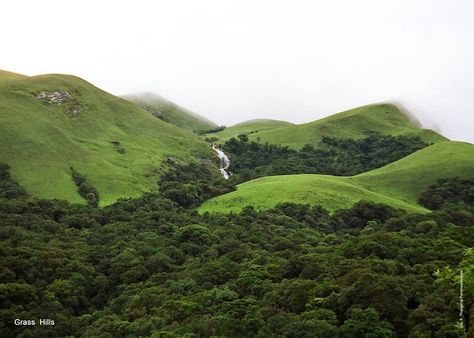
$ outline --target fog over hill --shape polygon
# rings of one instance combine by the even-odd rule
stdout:
[[[200,132],[209,130],[217,127],[217,124],[203,116],[189,110],[155,93],[147,92],[142,92],[138,93],[135,93],[124,95],[122,97],[135,103],[142,108],[150,112],[154,116],[164,121],[191,131]]]
[[[308,1],[291,2],[265,0],[252,2],[207,0],[201,1],[140,1],[94,2],[86,0],[83,5],[68,9],[58,1],[8,1],[2,8],[1,30],[9,32],[2,38],[2,56],[0,68],[28,75],[51,73],[75,74],[116,95],[144,91],[155,92],[221,125],[229,125],[255,118],[285,120],[294,123],[309,122],[350,108],[372,103],[394,100],[401,102],[428,128],[438,127],[442,134],[453,140],[474,142],[474,106],[472,84],[474,80],[474,2],[467,0],[459,0],[453,5],[445,1],[374,0]],[[31,27],[39,27],[42,32],[54,32],[54,40],[61,43],[50,43],[32,32]],[[29,25],[18,24],[19,20]]]

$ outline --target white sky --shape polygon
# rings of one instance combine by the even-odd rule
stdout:
[[[0,69],[31,75],[46,73],[67,73],[77,75],[114,94],[147,91],[155,92],[219,123],[227,125],[253,118],[276,118],[299,123],[313,120],[350,108],[370,103],[391,100],[399,101],[429,127],[438,127],[443,134],[453,139],[474,142],[474,0],[372,0],[278,1],[274,0],[232,1],[223,0],[117,1],[35,1],[11,0],[0,3]]]

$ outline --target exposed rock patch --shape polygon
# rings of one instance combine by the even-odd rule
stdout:
[[[75,118],[79,116],[81,112],[80,108],[80,104],[77,100],[73,98],[69,92],[62,90],[56,91],[43,91],[37,94],[36,98],[44,102],[49,104],[60,105],[64,105],[66,110],[71,116]]]
[[[39,99],[44,101],[50,104],[62,104],[67,102],[71,100],[71,95],[66,91],[59,91],[49,92],[43,91],[39,93],[35,96]]]

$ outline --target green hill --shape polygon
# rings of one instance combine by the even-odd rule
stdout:
[[[231,211],[238,212],[245,206],[251,205],[257,209],[268,209],[279,203],[284,202],[319,204],[332,211],[342,208],[348,208],[360,200],[369,200],[384,203],[408,210],[422,212],[424,208],[393,198],[372,192],[352,182],[347,178],[324,175],[302,174],[298,175],[267,176],[237,185],[237,191],[217,197],[206,202],[199,208],[199,212],[221,212],[226,213]]]
[[[416,203],[419,193],[427,188],[435,181],[440,178],[460,177],[463,178],[474,178],[474,145],[469,143],[449,141],[438,143],[423,149],[401,159],[385,166],[365,173],[354,176],[354,180],[367,189],[379,193],[390,196],[395,196],[411,203]]]
[[[247,121],[228,127],[222,131],[215,133],[206,134],[206,136],[210,138],[214,137],[218,140],[224,141],[229,139],[233,137],[236,137],[240,134],[245,134],[252,135],[252,137],[257,138],[260,134],[262,132],[284,127],[293,126],[293,124],[289,122],[277,120],[265,119],[256,119]]]
[[[135,196],[156,187],[157,171],[164,158],[173,157],[188,160],[195,157],[206,157],[211,155],[208,146],[192,133],[159,120],[130,102],[107,93],[79,78],[67,75],[46,75],[29,77],[2,71],[0,75],[0,163],[9,163],[14,178],[32,195],[43,198],[60,198],[75,202],[84,202],[72,180],[70,167],[87,176],[88,182],[99,191],[101,205],[109,204],[121,197]]]
[[[156,94],[147,92],[143,93],[130,94],[122,96],[124,98],[135,103],[141,107],[164,121],[179,127],[195,132],[200,132],[212,129],[217,127],[217,124],[200,115],[190,111]]]
[[[418,136],[428,143],[435,143],[447,139],[431,130],[422,129],[396,106],[392,104],[375,104],[360,107],[343,112],[315,121],[309,123],[272,128],[266,130],[262,130],[257,133],[249,134],[249,138],[252,140],[259,138],[261,142],[267,142],[271,144],[279,144],[288,146],[295,149],[300,149],[306,144],[310,144],[314,146],[318,146],[323,136],[328,136],[340,138],[363,138],[371,133],[378,132],[387,135],[397,135]],[[235,135],[228,134],[225,129],[223,132],[211,134],[223,141]]]
[[[438,143],[423,149],[389,165],[366,173],[351,177],[340,177],[324,175],[292,175],[265,177],[257,179],[238,185],[237,191],[219,196],[204,203],[200,208],[200,212],[221,212],[238,211],[247,205],[252,205],[258,209],[264,209],[272,207],[280,202],[289,202],[319,204],[332,211],[341,208],[349,207],[359,200],[367,200],[387,204],[410,211],[422,211],[426,210],[417,204],[417,196],[431,184],[440,178],[457,177],[474,178],[474,145],[465,143],[447,141]]]

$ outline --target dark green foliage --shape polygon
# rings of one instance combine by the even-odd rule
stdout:
[[[299,152],[284,146],[269,144],[262,144],[254,141],[249,142],[247,135],[241,134],[237,138],[232,138],[224,144],[223,148],[231,159],[230,171],[234,174],[233,181],[241,182],[262,176],[305,173],[312,174],[327,174],[341,176],[350,176],[378,168],[395,161],[427,146],[419,137],[389,136],[374,134],[366,138],[358,140],[350,139],[338,139],[325,136],[322,140],[322,147],[318,149],[306,144]]]
[[[340,175],[353,175],[361,172],[365,172],[385,165],[398,160],[416,151],[428,146],[428,144],[423,141],[418,137],[398,136],[394,136],[377,134],[373,134],[363,139],[358,140],[348,139],[340,139],[326,136],[322,138],[322,143],[334,147],[347,164],[351,164],[355,167],[360,167],[359,172],[355,172],[339,167]]]
[[[474,180],[455,178],[451,178],[449,179],[441,179],[439,180],[420,195],[418,202],[422,205],[430,209],[438,211],[439,222],[443,222],[448,219],[461,226],[474,226]]]
[[[87,182],[87,180],[85,176],[77,172],[71,166],[71,175],[74,182],[78,189],[79,195],[87,201],[88,205],[95,207],[98,206],[99,200],[99,195],[97,190]]]
[[[0,198],[12,199],[19,198],[27,196],[26,192],[22,187],[18,185],[18,183],[11,178],[10,171],[11,167],[7,164],[0,163]]]
[[[0,199],[0,301],[0,337],[49,337],[65,336],[90,337],[341,337],[416,337],[459,336],[458,319],[458,283],[438,272],[449,266],[448,272],[462,265],[465,270],[465,317],[470,319],[474,302],[472,285],[472,251],[466,250],[474,244],[474,234],[469,226],[459,225],[452,204],[429,215],[408,214],[380,204],[361,202],[349,209],[330,214],[319,206],[283,203],[269,210],[259,212],[250,206],[238,214],[197,214],[193,208],[186,208],[157,192],[134,199],[123,199],[105,208],[71,204],[60,200]],[[177,166],[176,172],[167,172],[167,182],[194,185],[209,174],[198,166]],[[11,325],[14,318],[53,318],[56,326],[19,327]]]
[[[341,330],[343,337],[351,338],[368,337],[374,337],[387,338],[396,337],[395,333],[391,324],[385,321],[380,321],[377,311],[371,308],[364,310],[355,307],[351,312],[348,320],[346,320],[341,328]]]
[[[393,217],[399,217],[404,211],[397,210],[389,206],[372,202],[361,201],[361,202],[356,203],[352,209],[335,211],[334,216],[336,220],[335,227],[354,228],[362,229],[367,225],[369,221],[378,222],[384,222]]]
[[[420,195],[419,199],[419,203],[427,208],[434,210],[437,210],[447,204],[454,204],[463,203],[472,210],[474,207],[474,180],[455,178],[449,179],[441,179],[439,180]]]
[[[228,181],[223,180],[222,177],[213,175],[206,164],[192,163],[190,164],[174,164],[168,171],[161,175],[159,185],[159,189],[163,196],[180,205],[187,208],[196,206],[209,198],[229,192],[234,191],[235,187]]]

